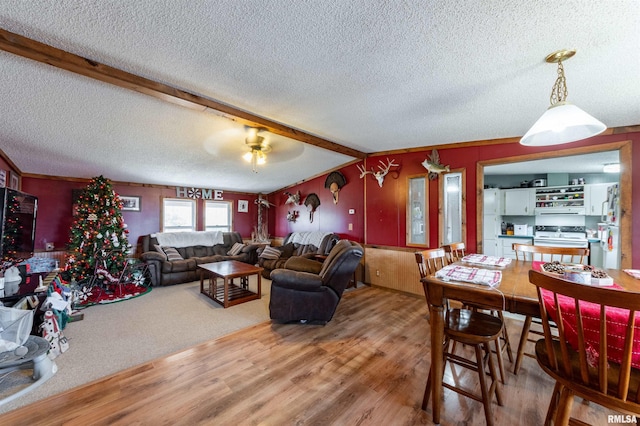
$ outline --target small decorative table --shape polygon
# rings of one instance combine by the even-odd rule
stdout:
[[[200,269],[200,292],[226,308],[234,305],[261,298],[261,273],[264,268],[237,261],[232,260],[198,265]],[[252,275],[257,275],[257,292],[254,292],[249,289],[249,277]],[[209,281],[207,286],[205,286],[204,279],[206,273],[209,273]],[[234,283],[235,277],[240,279],[239,286]],[[223,280],[222,285],[218,285],[218,277]]]

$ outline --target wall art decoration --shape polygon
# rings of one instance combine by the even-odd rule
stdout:
[[[20,183],[20,179],[19,175],[14,172],[11,172],[10,175],[10,183],[9,187],[12,189],[19,190]]]
[[[141,212],[141,196],[120,196],[122,203],[122,211],[132,211]]]

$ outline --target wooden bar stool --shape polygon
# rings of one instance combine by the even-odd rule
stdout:
[[[589,253],[589,248],[549,247],[515,243],[512,246],[516,256],[516,260],[524,262],[543,261],[547,262],[554,261],[576,263],[582,264]],[[542,324],[541,321],[530,316],[526,316],[524,322],[518,347],[514,370],[514,374],[518,373],[524,356],[535,358],[534,351],[526,352],[527,342],[534,343],[543,335],[541,328]],[[537,326],[532,329],[532,325]]]
[[[501,382],[504,384],[506,380],[506,375],[503,358],[505,351],[510,362],[513,363],[513,356],[508,331],[505,326],[499,340],[496,341],[496,350],[499,371],[500,371]],[[449,264],[460,261],[465,255],[465,242],[457,242],[442,247],[445,251],[447,259]],[[502,311],[490,310],[491,314],[500,318],[500,319],[504,324],[504,317]],[[479,305],[470,305],[468,304],[463,307],[470,309],[486,309]]]
[[[460,394],[483,403],[487,425],[494,425],[491,404],[494,393],[499,406],[503,405],[496,369],[493,362],[493,353],[490,346],[491,341],[497,345],[504,327],[503,321],[498,317],[490,315],[474,310],[467,309],[447,308],[444,333],[445,337],[441,348],[432,348],[432,350],[442,350],[445,367],[448,361],[452,364],[458,365],[478,373],[481,394],[477,395],[467,389],[444,382],[443,386]],[[415,253],[421,277],[422,279],[428,274],[433,274],[445,264],[446,255],[444,249],[438,248]],[[449,347],[452,342],[458,342],[473,347],[475,351],[475,360],[466,358],[454,353],[454,346]],[[430,368],[422,404],[423,411],[427,408],[431,391],[432,373]],[[423,287],[428,303],[429,299],[428,283],[423,282]],[[491,381],[488,385],[486,378],[486,370],[488,366]]]

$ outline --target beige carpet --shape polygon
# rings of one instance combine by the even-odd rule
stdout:
[[[83,310],[84,320],[67,324],[64,333],[70,344],[69,350],[55,359],[59,371],[40,387],[15,401],[0,406],[0,413],[8,411],[141,363],[149,361],[211,339],[269,320],[268,307],[271,281],[262,279],[262,298],[225,309],[200,293],[198,282],[155,288],[149,293],[137,298],[112,304],[92,306]],[[257,279],[254,275],[250,281],[250,288],[256,290]],[[0,390],[4,384],[0,378]]]

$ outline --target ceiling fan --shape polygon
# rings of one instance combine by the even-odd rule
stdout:
[[[246,145],[250,148],[250,151],[245,153],[242,157],[247,161],[252,163],[252,172],[257,173],[257,165],[261,165],[266,163],[266,154],[271,151],[271,147],[268,142],[264,137],[258,135],[259,132],[263,130],[259,128],[248,128],[248,135],[245,141]]]

